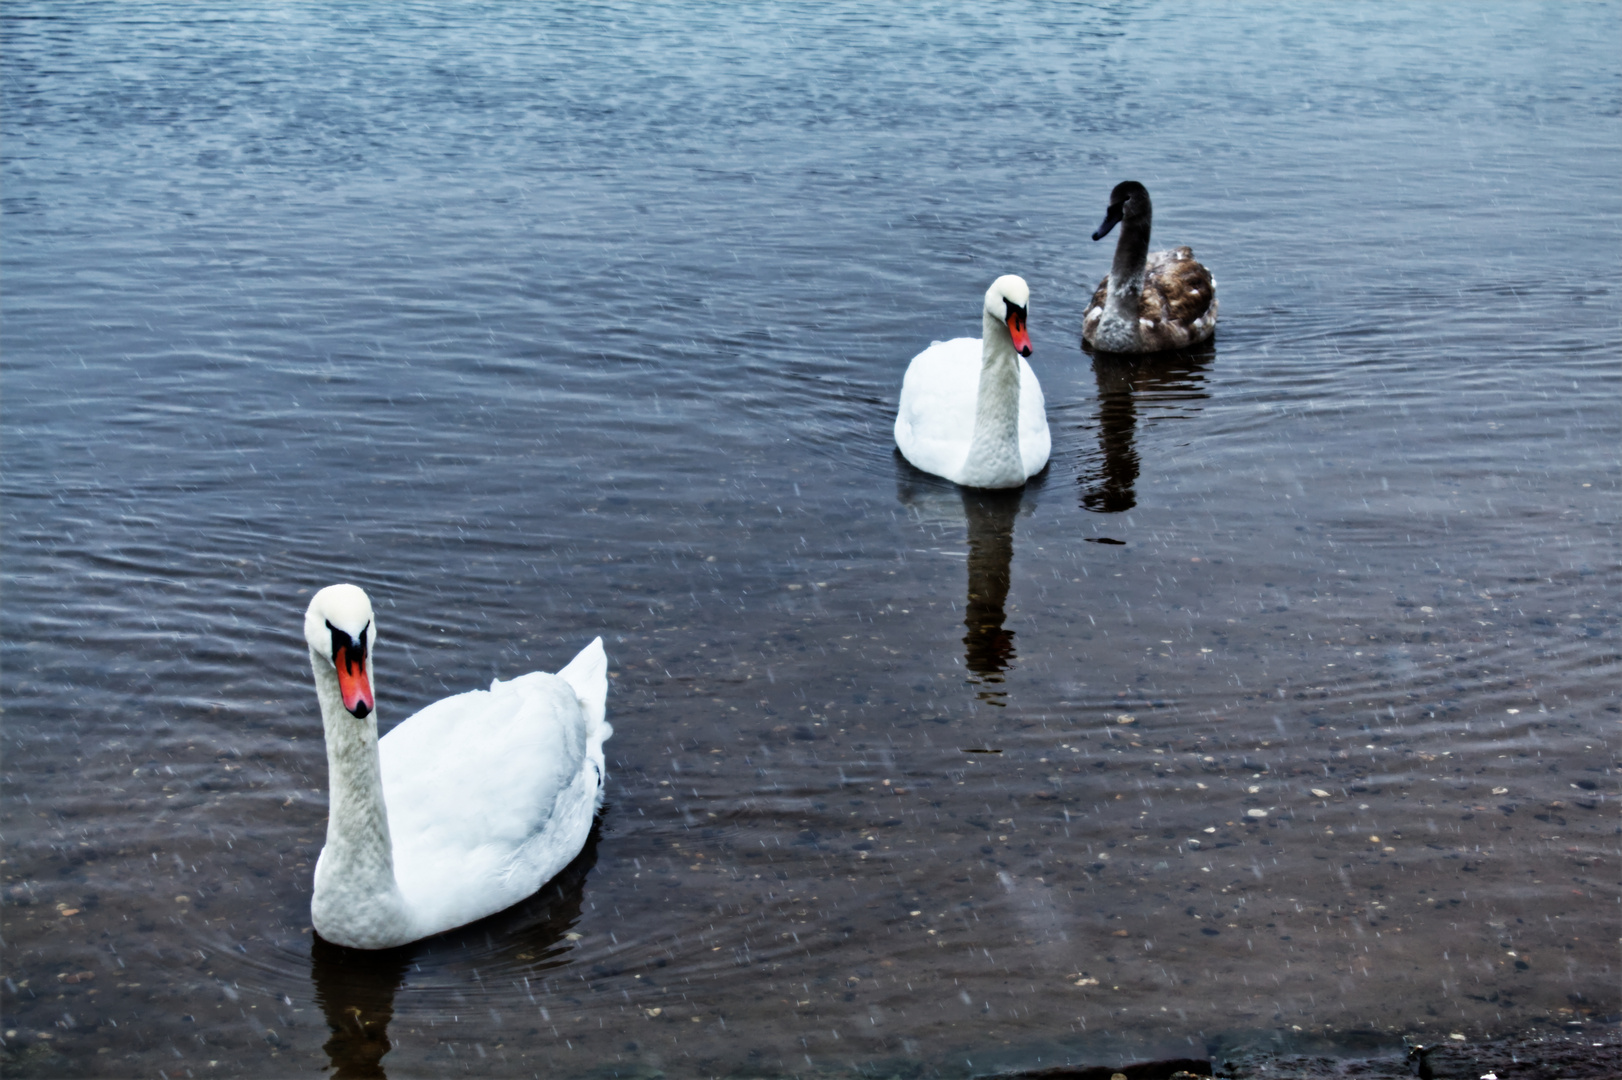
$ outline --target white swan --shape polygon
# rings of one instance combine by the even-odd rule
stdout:
[[[326,842],[316,866],[311,907],[313,927],[327,941],[368,950],[402,945],[491,915],[531,895],[580,853],[601,800],[604,769],[603,742],[613,731],[605,719],[607,657],[598,637],[556,675],[537,672],[435,702],[378,739],[373,688],[372,648],[376,635],[372,606],[364,590],[343,583],[319,590],[307,609],[304,628],[324,723],[329,772],[330,808]]]
[[[1045,467],[1052,447],[1039,380],[1023,358],[1032,352],[1026,327],[1029,290],[1024,279],[1009,274],[994,281],[984,296],[982,340],[963,338],[933,344],[911,361],[904,378],[894,430],[897,447],[913,466],[970,488],[1010,488],[1020,486]]]

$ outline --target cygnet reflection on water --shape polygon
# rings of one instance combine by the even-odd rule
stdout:
[[[1015,518],[1034,512],[1043,483],[1039,476],[1021,488],[1005,490],[972,489],[945,484],[914,469],[897,455],[898,500],[910,509],[919,524],[941,528],[966,527],[967,555],[967,585],[964,609],[964,663],[979,699],[991,705],[1005,705],[1007,693],[1000,688],[1016,657],[1015,633],[1005,627],[1007,598],[1010,586]]]
[[[332,1033],[324,1046],[336,1080],[387,1080],[382,1060],[394,1044],[387,1031],[394,1016],[397,991],[410,985],[413,1012],[421,1012],[438,1023],[449,1022],[449,1009],[440,1006],[462,1001],[461,1011],[467,1011],[466,999],[486,983],[505,988],[538,979],[545,972],[565,965],[574,943],[567,937],[581,916],[587,879],[596,862],[600,825],[595,825],[580,855],[533,896],[514,907],[464,927],[400,947],[381,950],[359,950],[336,945],[314,936],[311,957],[315,998]]]
[[[1135,441],[1139,409],[1152,410],[1154,417],[1172,419],[1192,415],[1200,409],[1196,403],[1211,396],[1205,386],[1206,374],[1215,357],[1215,345],[1208,344],[1191,349],[1142,357],[1095,355],[1092,361],[1097,387],[1098,413],[1098,449],[1084,457],[1079,474],[1081,508],[1098,513],[1120,513],[1136,506],[1135,486],[1141,467]]]

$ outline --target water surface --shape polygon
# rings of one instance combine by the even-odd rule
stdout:
[[[1618,6],[1455,8],[943,6],[903,16],[853,7],[230,6],[7,4],[4,19],[3,337],[6,1067],[20,1075],[706,1075],[939,1074],[1201,1054],[1258,1033],[1310,1045],[1588,1025],[1616,1013],[1618,618]],[[310,592],[340,579],[367,587],[378,609],[377,685],[384,728],[438,697],[565,661],[598,633],[611,653],[608,806],[582,859],[527,905],[431,942],[365,957],[311,939],[307,901],[325,819],[325,753],[299,625]],[[966,493],[908,468],[889,439],[902,369],[929,341],[974,333],[985,285],[1006,271],[1025,275],[1055,455],[1021,493]],[[1222,322],[1211,349],[1130,363],[1080,351],[1080,314],[1112,251],[1087,239],[1121,178],[1148,184],[1159,242],[1191,245],[1218,277]]]

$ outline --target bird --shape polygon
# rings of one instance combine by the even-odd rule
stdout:
[[[1149,254],[1152,207],[1146,187],[1135,181],[1123,181],[1112,190],[1106,216],[1091,238],[1100,241],[1119,222],[1122,226],[1111,271],[1099,285],[1083,317],[1083,342],[1099,352],[1144,353],[1179,349],[1205,342],[1214,334],[1218,311],[1214,278],[1186,246]]]
[[[434,702],[378,738],[372,654],[377,632],[371,602],[363,588],[337,583],[314,594],[303,624],[323,720],[329,772],[330,811],[326,839],[315,869],[311,909],[313,929],[328,942],[359,949],[392,948],[478,920],[525,899],[571,862],[583,848],[602,800],[605,771],[603,744],[613,731],[606,719],[607,659],[599,636],[556,674],[534,672]]]
[[[1045,467],[1052,447],[1041,386],[1025,358],[1032,353],[1027,327],[1029,288],[1016,274],[998,277],[984,294],[982,339],[960,338],[934,344],[911,360],[904,377],[894,429],[897,448],[912,466],[968,488],[1017,488]]]

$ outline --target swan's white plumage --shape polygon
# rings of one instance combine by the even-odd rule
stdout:
[[[376,740],[375,716],[357,720],[322,686],[325,676],[337,681],[319,629],[322,623],[347,629],[330,618],[306,620],[326,728],[334,796],[327,843],[317,867],[312,910],[316,930],[326,939],[366,949],[397,945],[475,921],[527,898],[581,851],[602,798],[603,743],[613,730],[606,720],[606,657],[599,637],[558,674],[535,673],[435,702]],[[368,817],[381,811],[388,828],[368,830]]]
[[[982,339],[962,338],[934,343],[911,361],[904,377],[895,426],[895,443],[910,463],[922,470],[971,487],[964,469],[975,425],[979,383],[982,367]],[[1037,377],[1025,358],[1018,359],[1019,381],[1019,451],[1022,480],[1039,473],[1046,464],[1051,450],[1051,438],[1045,415],[1045,399]]]
[[[589,704],[561,676],[536,672],[433,703],[385,735],[379,743],[383,790],[394,848],[396,878],[406,902],[427,924],[443,929],[465,924],[523,900],[569,863],[582,848],[600,800],[605,730],[595,738]],[[600,639],[587,650],[603,656]],[[604,707],[600,696],[595,702],[599,717]]]
[[[1052,447],[1041,387],[1029,364],[1016,351],[1011,326],[1017,325],[1024,352],[1031,351],[1024,331],[1030,290],[1019,276],[1006,275],[994,281],[984,296],[981,339],[962,338],[934,343],[911,361],[905,374],[894,427],[896,445],[906,459],[917,468],[969,487],[1016,488],[1045,467]]]

